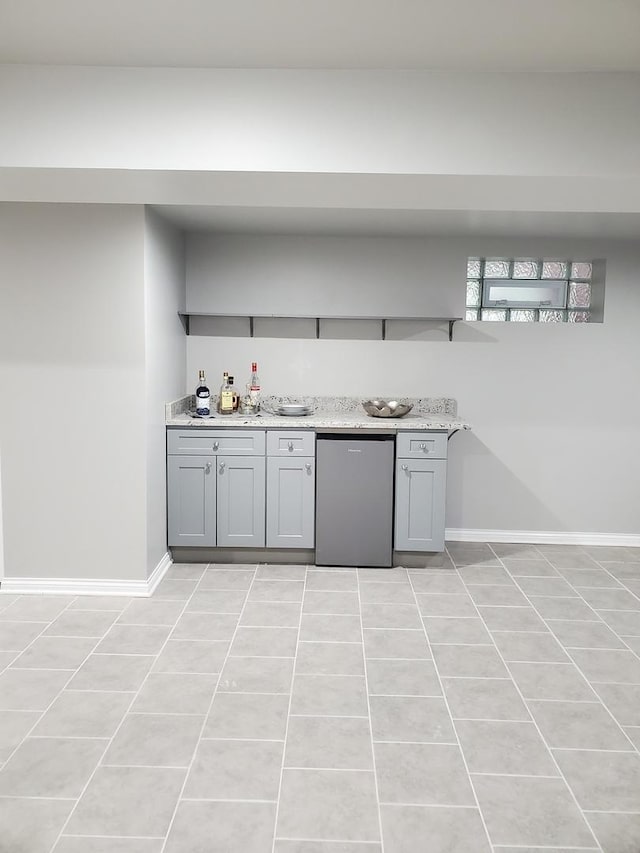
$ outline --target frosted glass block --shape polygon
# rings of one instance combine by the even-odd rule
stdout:
[[[536,310],[518,309],[512,309],[510,313],[510,320],[513,322],[536,322]]]
[[[569,282],[569,291],[568,306],[571,308],[589,308],[591,300],[591,285],[586,282]]]
[[[480,307],[480,281],[467,281],[466,300],[466,305],[470,307]]]
[[[509,278],[509,261],[504,259],[487,259],[485,262],[485,270],[484,274],[485,278]]]
[[[507,312],[503,309],[483,309],[481,313],[481,319],[484,321],[506,321],[507,317]]]
[[[466,308],[465,321],[478,321],[478,313],[479,313],[477,308]]]
[[[539,265],[537,261],[529,260],[516,260],[514,263],[513,278],[520,279],[534,279],[538,278],[539,272]]]
[[[568,264],[563,261],[544,261],[542,267],[542,279],[564,279],[568,278]]]
[[[571,266],[571,279],[590,279],[592,274],[592,267],[591,263],[585,262],[574,262]]]
[[[564,322],[566,312],[558,310],[550,310],[542,309],[539,313],[539,318],[540,322],[547,322],[560,323]]]
[[[558,309],[566,307],[566,293],[567,285],[566,281],[544,280],[506,280],[502,279],[492,280],[485,279],[483,287],[483,305],[487,307],[498,307],[507,306],[513,308],[533,308],[538,306]]]
[[[469,258],[467,266],[467,278],[480,278],[481,274],[481,263],[479,259]]]
[[[569,311],[568,314],[568,319],[569,323],[586,323],[590,322],[590,311]]]

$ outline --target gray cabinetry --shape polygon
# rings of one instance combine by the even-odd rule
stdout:
[[[220,456],[216,458],[217,472],[217,546],[222,547],[265,547],[265,457]]]
[[[265,431],[219,429],[207,429],[200,427],[188,427],[183,429],[175,429],[169,430],[167,439],[168,453],[172,455],[191,455],[195,454],[206,455],[218,455],[265,456]]]
[[[278,548],[313,548],[315,536],[315,457],[300,457],[284,458],[278,455],[267,458],[267,547]]]
[[[168,505],[168,541],[171,546],[214,546],[216,542],[216,488],[215,461],[205,456],[195,455],[191,456],[169,456],[167,471]]]
[[[267,433],[267,456],[276,456],[289,457],[293,456],[302,457],[313,457],[315,454],[315,433],[310,431],[298,430],[283,430],[281,431],[271,431]]]
[[[415,434],[401,435],[397,445],[395,515],[395,549],[401,551],[440,551],[444,550],[446,486],[446,435]]]
[[[265,547],[265,460],[266,438],[265,431],[194,428],[168,430],[167,451],[168,545],[175,546]]]

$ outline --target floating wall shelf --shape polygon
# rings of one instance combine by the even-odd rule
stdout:
[[[316,327],[316,338],[320,339],[320,324],[323,320],[370,321],[377,321],[382,323],[382,340],[386,340],[386,322],[424,322],[448,325],[448,340],[452,341],[454,324],[463,317],[406,316],[353,315],[260,314],[213,312],[179,312],[187,335],[190,335],[190,321],[191,317],[216,318],[245,318],[249,320],[250,337],[254,337],[254,319],[311,319],[315,321]]]

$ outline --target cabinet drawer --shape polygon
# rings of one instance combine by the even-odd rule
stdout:
[[[315,433],[311,431],[289,430],[281,431],[267,431],[267,456],[283,456],[288,457],[315,456]]]
[[[187,428],[168,430],[167,441],[167,451],[169,455],[215,455],[220,454],[228,456],[265,456],[265,431],[217,429]]]
[[[396,445],[396,457],[410,459],[430,459],[447,459],[447,433],[425,432],[398,433]]]

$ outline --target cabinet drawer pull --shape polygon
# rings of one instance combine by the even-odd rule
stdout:
[[[221,462],[220,465],[219,472],[220,474],[224,473],[225,467],[225,462]]]
[[[205,465],[205,473],[208,474],[210,473],[211,469],[211,462],[207,462]]]
[[[291,441],[289,441],[288,444],[288,450],[291,452],[295,451],[294,450],[294,443]]]
[[[426,443],[420,443],[419,447],[420,449],[421,450],[426,453],[429,452],[429,448],[428,448]]]
[[[213,444],[212,448],[214,452],[218,450],[219,448],[219,442],[217,441],[216,440]]]

